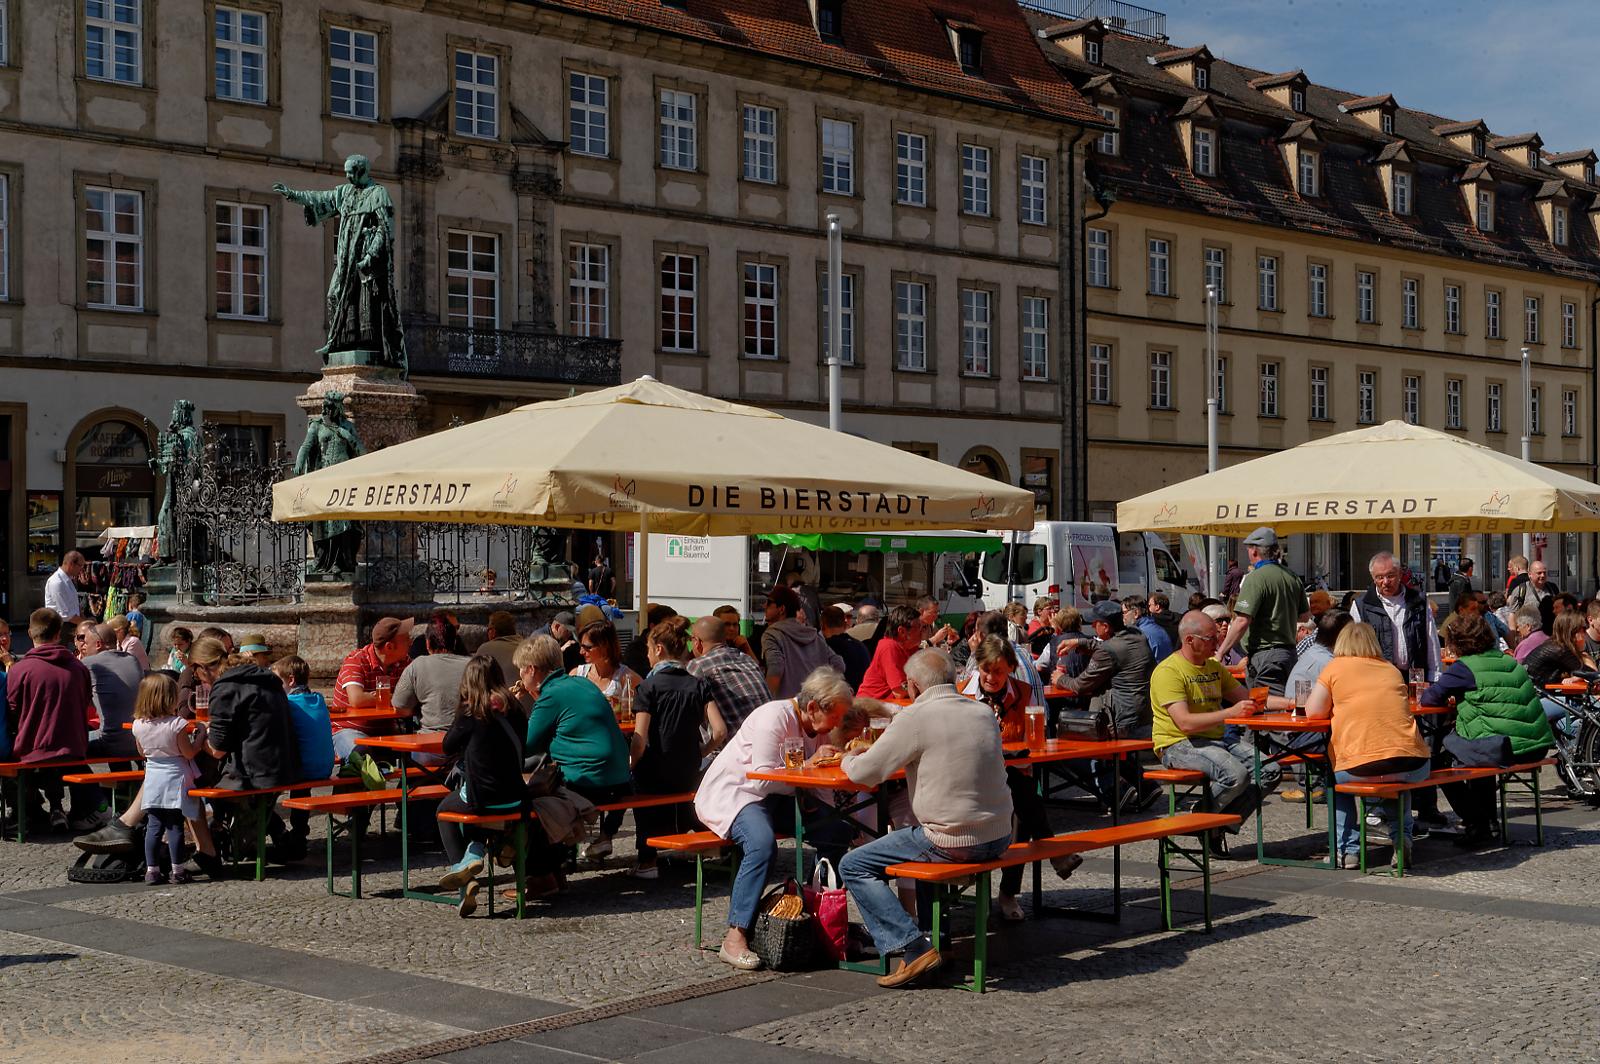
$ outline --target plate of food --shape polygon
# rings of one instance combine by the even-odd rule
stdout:
[[[812,762],[812,767],[819,768],[824,768],[837,766],[841,763],[843,754],[835,753],[814,758]]]

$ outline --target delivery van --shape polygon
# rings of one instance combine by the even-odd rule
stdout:
[[[1045,594],[1057,596],[1063,604],[1084,610],[1101,597],[1123,598],[1133,594],[1147,595],[1160,590],[1170,597],[1175,612],[1184,612],[1191,590],[1189,575],[1160,536],[1150,532],[1118,532],[1112,524],[1048,521],[1039,523],[1029,532],[1003,533],[1006,550],[984,556],[982,568],[984,602],[992,605],[1017,600],[1029,605]]]

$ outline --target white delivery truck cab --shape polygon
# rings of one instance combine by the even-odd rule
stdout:
[[[1004,533],[1006,550],[985,556],[982,569],[984,601],[991,606],[1017,600],[1030,606],[1037,597],[1056,595],[1062,603],[1085,611],[1100,596],[1119,598],[1162,591],[1170,597],[1175,612],[1184,612],[1191,590],[1187,573],[1161,538],[1150,532],[1118,532],[1112,524],[1048,521],[1039,523],[1029,532]]]

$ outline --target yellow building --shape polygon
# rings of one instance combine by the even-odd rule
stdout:
[[[1207,286],[1216,288],[1220,462],[1234,463],[1357,426],[1403,418],[1518,454],[1524,425],[1521,348],[1531,353],[1532,459],[1588,479],[1595,479],[1595,307],[1600,271],[1593,151],[1548,154],[1537,134],[1498,137],[1479,121],[1461,122],[1408,109],[1386,95],[1359,96],[1313,83],[1302,70],[1274,74],[1228,63],[1202,45],[1182,48],[1089,18],[1067,23],[1037,13],[1029,16],[1050,61],[1117,127],[1095,141],[1087,171],[1093,190],[1086,217],[1086,362],[1083,373],[1089,517],[1109,517],[1117,501],[1206,470]],[[1370,543],[1320,535],[1290,544],[1293,568],[1338,587],[1363,584]],[[1564,588],[1592,587],[1592,551],[1575,535],[1536,543]],[[1470,536],[1466,543],[1436,539],[1434,554],[1475,556],[1481,579],[1493,584],[1519,542]],[[1429,566],[1425,543],[1414,538],[1408,549],[1413,567]]]

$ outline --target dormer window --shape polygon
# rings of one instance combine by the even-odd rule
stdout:
[[[1305,96],[1304,92],[1298,89],[1293,89],[1290,94],[1291,104],[1291,109],[1298,113],[1303,113],[1305,110]]]
[[[981,73],[982,50],[982,34],[978,30],[957,27],[954,31],[958,61],[964,73],[978,77]]]
[[[1302,196],[1316,196],[1318,192],[1319,160],[1318,153],[1302,149],[1298,153],[1298,167],[1299,191]]]
[[[1555,205],[1552,208],[1552,242],[1559,246],[1565,246],[1568,242],[1568,226],[1567,207]]]
[[[1209,75],[1208,69],[1206,66],[1196,63],[1193,69],[1193,76],[1194,86],[1198,89],[1204,90],[1208,89]]]
[[[1491,189],[1479,188],[1477,192],[1476,203],[1476,216],[1477,228],[1483,232],[1492,232],[1494,228],[1494,194]]]
[[[1192,135],[1192,156],[1194,173],[1203,176],[1213,176],[1215,172],[1215,146],[1214,133],[1210,128],[1194,127]]]
[[[1394,115],[1386,111],[1381,113],[1380,126],[1382,132],[1389,135],[1393,135],[1394,129]]]
[[[820,39],[826,42],[838,44],[842,42],[842,0],[816,0],[815,7],[817,31]]]
[[[1393,207],[1393,212],[1397,215],[1409,215],[1412,210],[1412,177],[1410,173],[1402,171],[1394,171],[1391,180],[1391,200]]]
[[[1471,142],[1472,146],[1472,152],[1475,157],[1483,158],[1485,154],[1485,141],[1483,135],[1474,135]]]
[[[1089,40],[1084,41],[1084,55],[1085,61],[1091,64],[1099,65],[1101,61],[1101,45],[1099,41]]]
[[[1101,133],[1096,142],[1096,150],[1100,155],[1115,156],[1120,153],[1119,137],[1120,113],[1117,108],[1101,105],[1096,108],[1101,116],[1112,128]]]

